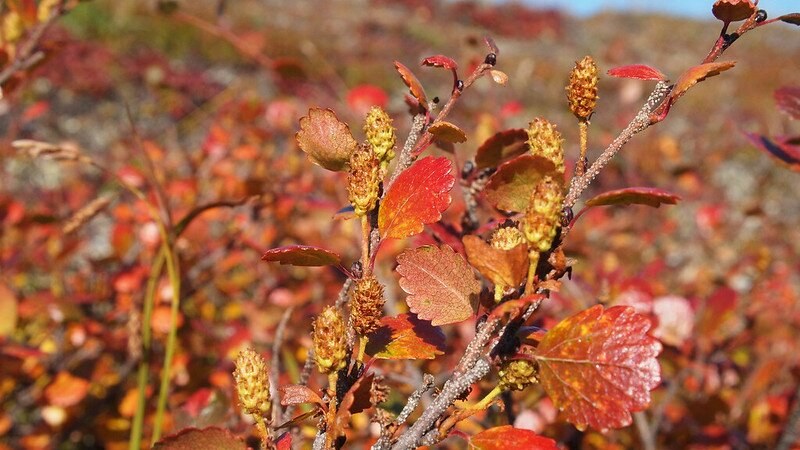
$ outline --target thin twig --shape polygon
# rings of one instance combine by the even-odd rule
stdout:
[[[634,421],[642,443],[643,450],[656,450],[655,434],[651,428],[646,415],[642,410],[633,414]]]
[[[274,426],[282,422],[282,417],[280,401],[278,393],[278,384],[280,375],[281,361],[280,357],[285,335],[286,327],[294,310],[294,306],[290,306],[285,310],[277,327],[272,347],[272,359],[270,367],[270,393],[272,400],[272,418],[271,425]]]
[[[62,15],[66,12],[65,8],[66,0],[62,0],[50,10],[53,12],[47,20],[36,25],[33,29],[24,43],[19,48],[13,62],[0,72],[0,85],[3,84],[17,72],[26,70],[33,66],[44,58],[44,53],[40,51],[36,51],[39,42],[48,28]]]

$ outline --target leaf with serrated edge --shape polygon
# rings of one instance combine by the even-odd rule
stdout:
[[[516,428],[511,425],[506,425],[488,429],[473,436],[469,439],[470,449],[477,450],[509,450],[514,449],[537,450],[559,450],[554,440],[539,435],[532,431],[525,429]]]
[[[344,170],[348,163],[351,154],[357,145],[347,125],[339,120],[331,109],[311,108],[306,116],[300,118],[300,130],[294,135],[298,145],[308,156],[311,161],[329,170],[336,171]]]
[[[280,403],[285,406],[307,403],[312,403],[320,405],[323,405],[324,403],[317,393],[305,386],[301,385],[286,385],[279,388],[281,398]]]
[[[389,189],[381,203],[378,218],[378,228],[382,238],[396,238],[400,239],[417,234],[423,231],[425,224],[436,222],[441,219],[441,212],[447,208],[451,201],[450,191],[454,185],[455,179],[451,173],[451,163],[446,157],[427,157],[418,161],[399,175]]]
[[[540,383],[558,408],[563,411],[568,421],[583,430],[588,425],[600,430],[623,427],[632,423],[631,412],[643,410],[650,403],[650,391],[660,384],[660,369],[657,356],[661,350],[661,344],[647,332],[653,325],[648,317],[636,313],[632,307],[617,306],[606,309],[601,305],[596,305],[560,322],[546,334],[532,355],[538,363]]]
[[[497,133],[486,140],[477,150],[475,159],[476,167],[479,170],[491,167],[495,167],[505,160],[518,156],[526,152],[528,148],[527,144],[528,136],[526,129],[509,129]]]
[[[433,359],[437,356],[443,354],[445,349],[445,337],[440,328],[433,326],[428,320],[420,320],[415,314],[402,314],[396,317],[382,317],[379,328],[368,336],[368,341],[366,353],[378,359]]]
[[[267,250],[262,256],[261,260],[271,262],[278,262],[283,265],[310,266],[338,265],[341,260],[339,255],[323,248],[311,246],[299,245],[293,245]]]
[[[451,70],[458,68],[457,63],[451,58],[444,55],[436,55],[425,58],[422,62],[423,67],[424,66],[440,67]]]
[[[726,61],[720,62],[707,63],[692,67],[685,71],[680,77],[676,83],[670,95],[673,102],[683,95],[689,89],[699,82],[704,80],[710,77],[718,75],[722,72],[727,70],[735,66],[736,61]]]
[[[427,109],[428,101],[424,89],[418,79],[410,69],[396,60],[394,64],[403,81],[409,89],[410,93],[418,102],[421,108]]]
[[[647,80],[655,80],[666,81],[667,77],[655,68],[641,64],[636,64],[634,65],[620,66],[607,71],[607,74],[614,77]]]
[[[629,187],[600,194],[587,201],[586,206],[628,205],[645,205],[657,208],[664,204],[676,204],[681,198],[677,195],[661,189],[646,187]]]
[[[527,245],[521,244],[509,250],[496,249],[476,235],[466,235],[462,240],[469,263],[494,284],[509,287],[515,287],[519,285],[527,273],[529,263]]]
[[[564,180],[556,173],[554,164],[549,160],[542,157],[529,154],[524,154],[501,165],[498,169],[489,179],[484,191],[487,200],[498,209],[507,211],[520,212],[526,209],[530,201],[530,197],[537,183],[546,175],[552,175],[558,183]]]
[[[210,427],[201,429],[193,428],[186,428],[175,434],[164,438],[160,441],[153,445],[153,450],[191,450],[204,449],[227,450],[245,450],[249,448],[242,439],[221,428]]]
[[[434,137],[440,140],[451,143],[461,143],[466,142],[467,138],[465,132],[455,125],[449,122],[442,121],[432,124],[427,131],[434,135]]]
[[[402,289],[409,294],[406,300],[410,310],[418,315],[419,319],[430,320],[434,326],[460,322],[469,318],[474,314],[481,285],[474,275],[471,268],[461,255],[457,254],[449,247],[424,246],[403,252],[397,257],[398,265],[396,270],[401,276],[399,283]]]

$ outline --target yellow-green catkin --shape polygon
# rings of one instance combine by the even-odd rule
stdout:
[[[529,125],[527,130],[528,138],[528,143],[531,153],[535,156],[540,156],[552,162],[556,168],[556,172],[563,175],[565,169],[564,164],[563,140],[555,125],[543,118],[535,118]]]
[[[254,417],[267,417],[271,409],[270,386],[268,375],[268,367],[264,357],[251,348],[246,348],[240,352],[235,362],[235,369],[233,373],[236,385],[236,392],[243,412]]]
[[[599,81],[597,65],[591,56],[586,56],[581,61],[577,62],[570,74],[568,86],[566,88],[570,109],[579,120],[586,121],[590,118],[595,109],[598,97],[598,81]]]
[[[538,382],[536,364],[529,360],[518,360],[506,361],[501,367],[499,371],[500,387],[506,390],[522,390],[534,383]]]
[[[510,250],[525,242],[525,236],[517,227],[502,227],[495,230],[492,235],[490,240],[490,244],[493,248],[503,250]]]
[[[380,161],[374,153],[369,145],[363,144],[356,147],[350,157],[350,169],[347,188],[349,199],[354,208],[355,214],[360,217],[364,216],[375,207],[378,199],[381,174]]]
[[[383,165],[386,165],[395,155],[396,134],[390,117],[383,109],[377,106],[373,106],[368,113],[365,120],[364,130],[366,137],[374,152]]]
[[[561,185],[549,176],[545,176],[536,186],[532,194],[530,203],[520,223],[520,227],[530,247],[530,251],[544,252],[550,249],[558,228],[563,201],[563,194]]]
[[[384,289],[374,276],[367,276],[358,280],[355,285],[350,303],[350,317],[352,326],[358,335],[365,335],[377,329],[383,314],[383,307],[385,302],[384,295]]]
[[[331,306],[327,306],[316,318],[313,325],[313,339],[314,355],[315,361],[320,372],[326,374],[334,373],[344,367],[346,363],[345,359],[347,354],[345,325],[343,316],[338,308]]]

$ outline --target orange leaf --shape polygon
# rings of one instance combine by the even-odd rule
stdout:
[[[634,65],[620,66],[607,71],[607,74],[614,77],[639,79],[644,80],[655,80],[666,81],[667,77],[662,73],[656,69],[646,65],[640,64],[636,64]]]
[[[311,161],[329,170],[340,171],[344,169],[348,163],[351,154],[357,145],[347,125],[339,120],[334,112],[330,109],[310,108],[307,116],[300,118],[300,130],[294,135],[298,145],[308,156]]]
[[[317,393],[305,386],[301,385],[286,385],[279,388],[281,398],[280,403],[285,406],[306,403],[314,403],[322,406],[324,403]]]
[[[509,287],[516,287],[521,283],[527,273],[528,267],[528,252],[526,246],[521,244],[510,250],[504,250],[495,248],[476,235],[468,235],[463,237],[463,242],[469,263],[494,284]]]
[[[425,157],[401,173],[390,187],[381,204],[378,219],[378,226],[382,238],[396,238],[401,239],[422,232],[425,224],[436,222],[441,219],[441,213],[449,206],[451,199],[449,192],[453,187],[455,180],[451,173],[451,163],[446,157]]]
[[[487,199],[492,205],[501,210],[519,212],[525,210],[529,204],[531,195],[537,183],[548,174],[553,175],[558,182],[562,178],[556,173],[554,164],[549,160],[542,157],[529,154],[524,154],[501,165],[498,169],[490,178],[484,190]]]
[[[451,58],[444,55],[436,55],[425,58],[422,62],[422,65],[425,66],[440,67],[452,70],[457,69],[457,63]]]
[[[335,265],[339,264],[341,260],[339,255],[323,248],[311,246],[299,245],[291,245],[268,250],[262,256],[262,261],[274,262],[278,262],[282,265],[288,264],[298,266],[316,266]]]
[[[414,249],[408,250],[397,256],[398,266],[396,270],[401,276],[399,283],[402,289],[409,294],[406,300],[410,310],[417,314],[419,318],[431,321],[434,326],[460,322],[472,316],[476,307],[481,285],[474,275],[471,268],[461,255],[457,254],[449,247],[424,246]]]
[[[429,321],[421,320],[412,314],[402,314],[396,317],[382,317],[379,328],[368,336],[367,353],[379,359],[432,359],[444,353],[445,345],[445,336],[439,328],[432,325]]]
[[[432,134],[436,138],[443,141],[451,143],[461,143],[466,142],[467,138],[465,132],[455,125],[449,122],[441,121],[433,124],[428,128],[428,132]]]
[[[726,61],[720,62],[707,63],[692,67],[684,72],[677,81],[670,96],[673,102],[685,94],[685,92],[699,82],[704,80],[710,77],[718,75],[722,72],[727,70],[735,66],[736,61]]]
[[[245,450],[249,448],[242,439],[233,435],[229,431],[214,427],[200,429],[194,428],[187,428],[182,430],[176,434],[166,437],[153,446],[153,450],[189,450],[204,449],[227,450]]]
[[[588,207],[611,205],[632,205],[634,204],[650,206],[656,208],[663,204],[676,204],[680,197],[667,191],[655,188],[643,187],[632,187],[606,192],[593,197],[584,204]]]
[[[523,129],[509,129],[497,133],[486,140],[478,149],[475,158],[476,168],[479,170],[491,167],[495,167],[505,160],[522,154],[526,152],[528,148],[527,144],[528,136],[527,131]]]
[[[726,23],[740,21],[746,19],[756,12],[756,7],[752,0],[717,0],[712,7],[712,14],[718,19]]]
[[[421,108],[427,109],[428,101],[424,90],[421,84],[413,72],[400,62],[395,61],[394,64],[403,81],[409,89],[411,94],[417,101]]]
[[[88,392],[89,386],[89,382],[84,379],[75,377],[67,372],[63,371],[57,374],[54,381],[44,389],[44,394],[50,405],[65,407],[73,406],[79,403],[84,399]]]
[[[469,439],[469,448],[476,450],[506,450],[515,449],[538,450],[559,450],[554,440],[541,436],[530,430],[515,428],[510,425],[506,425],[489,429],[481,432]]]
[[[643,410],[650,402],[650,391],[660,383],[660,369],[657,358],[662,346],[657,340],[647,334],[652,324],[648,317],[635,313],[632,307],[617,306],[606,309],[601,305],[597,305],[560,322],[546,334],[532,356],[538,361],[540,382],[557,407],[565,413],[567,420],[580,429],[585,429],[588,424],[600,430],[623,427],[632,423],[631,412]]]

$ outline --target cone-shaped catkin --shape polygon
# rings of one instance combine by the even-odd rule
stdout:
[[[339,309],[332,306],[327,306],[316,318],[313,325],[313,341],[315,361],[321,373],[329,374],[336,372],[345,366],[346,350],[346,336],[344,319]]]
[[[527,132],[528,136],[528,143],[531,153],[536,156],[540,156],[552,161],[555,166],[558,173],[564,174],[564,161],[563,140],[555,125],[542,118],[535,118],[529,125]]]
[[[525,242],[525,236],[517,227],[502,227],[495,230],[491,237],[490,243],[493,248],[501,250],[510,250]]]
[[[380,161],[371,149],[369,145],[360,145],[352,153],[350,159],[350,171],[348,177],[348,196],[351,203],[357,216],[363,216],[370,211],[375,208],[379,193],[380,173]]]
[[[598,77],[598,71],[596,63],[591,56],[586,56],[581,61],[577,62],[570,75],[568,86],[566,88],[570,109],[577,118],[581,120],[588,120],[595,108],[598,97],[597,93]]]
[[[365,335],[378,328],[379,323],[383,313],[383,307],[385,302],[384,295],[384,287],[372,276],[357,280],[350,303],[350,312],[351,322],[356,333],[360,335]]]
[[[249,415],[261,417],[267,416],[271,410],[270,388],[267,363],[263,357],[251,348],[246,348],[240,352],[235,362],[235,369],[233,373],[236,384],[237,395],[243,411]]]
[[[562,187],[551,176],[546,176],[538,183],[531,196],[531,201],[520,223],[522,231],[532,251],[543,252],[549,250],[558,228],[563,199]]]
[[[392,120],[387,113],[377,106],[373,106],[368,113],[365,120],[364,130],[367,140],[370,144],[375,154],[381,162],[387,162],[394,158],[395,154],[394,148],[396,141],[395,129],[392,125]]]
[[[534,383],[538,382],[536,366],[532,361],[526,360],[515,360],[505,362],[502,366],[499,371],[500,386],[506,390],[522,390],[526,387]]]

